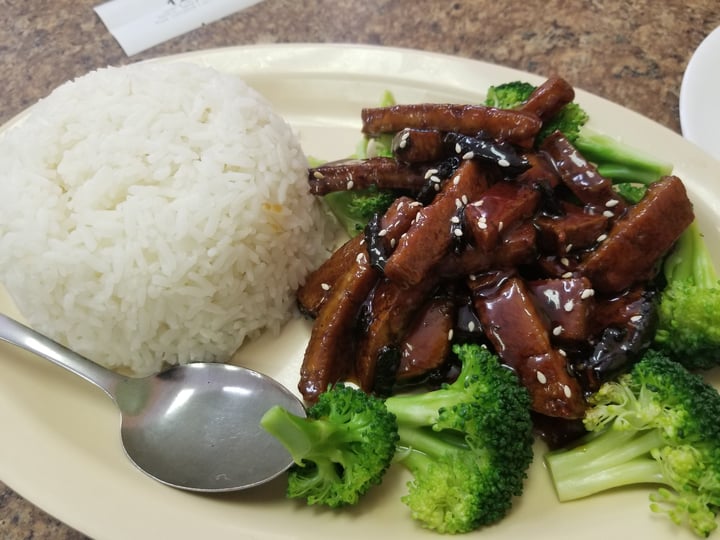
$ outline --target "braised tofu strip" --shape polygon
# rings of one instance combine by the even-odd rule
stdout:
[[[541,418],[578,419],[585,413],[585,395],[632,365],[651,342],[657,319],[654,282],[659,263],[695,216],[681,180],[669,175],[651,185],[640,203],[628,203],[564,135],[555,131],[538,144],[535,139],[544,124],[575,98],[573,88],[561,78],[552,78],[536,89],[517,111],[471,105],[421,104],[362,110],[363,134],[393,134],[392,157],[335,162],[308,170],[309,187],[314,194],[374,187],[395,190],[398,197],[386,213],[372,217],[364,233],[347,242],[307,279],[296,296],[304,314],[316,318],[302,368],[300,390],[311,403],[326,386],[342,380],[355,381],[364,391],[386,394],[398,386],[451,379],[457,367],[450,351],[454,340],[481,342],[492,349],[531,393],[533,411]]]

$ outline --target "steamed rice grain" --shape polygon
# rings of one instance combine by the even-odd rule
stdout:
[[[292,313],[294,291],[308,272],[329,254],[331,231],[319,203],[307,192],[306,161],[294,132],[261,96],[235,76],[187,63],[150,64],[98,70],[60,87],[30,110],[30,114],[0,138],[0,279],[31,326],[105,366],[145,374],[159,370],[163,364],[227,360],[244,340],[264,330],[277,331]]]

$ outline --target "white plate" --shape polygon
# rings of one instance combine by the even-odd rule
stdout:
[[[0,478],[26,498],[70,525],[97,539],[159,538],[187,539],[294,538],[398,538],[434,536],[416,526],[399,498],[404,491],[405,473],[395,467],[380,488],[355,508],[340,512],[325,511],[283,499],[283,479],[258,489],[225,496],[203,496],[166,488],[140,474],[123,455],[118,435],[119,417],[113,405],[101,391],[52,365],[7,346],[0,346],[0,438]],[[456,57],[406,50],[359,46],[327,45],[273,45],[213,50],[168,58],[159,61],[190,60],[240,74],[274,103],[277,109],[298,129],[307,153],[329,159],[342,157],[352,151],[359,138],[360,107],[375,105],[387,88],[402,102],[439,101],[478,102],[488,85],[522,78],[538,84],[542,79],[518,71]],[[609,493],[573,503],[558,504],[543,464],[540,444],[525,493],[509,516],[500,524],[474,534],[487,540],[547,537],[558,539],[629,538],[694,538],[648,510],[647,490],[637,489]],[[612,133],[647,151],[672,160],[696,202],[699,219],[713,249],[720,237],[720,204],[713,183],[717,177],[716,163],[680,136],[632,112],[581,91],[577,97],[591,115],[594,129]],[[279,340],[253,343],[241,351],[238,361],[270,374],[294,389],[309,326],[301,320],[289,325]],[[0,308],[14,316],[18,314],[6,297],[0,297]]]
[[[720,26],[704,39],[689,61],[684,74],[680,91],[679,108],[682,133],[686,138],[699,146],[720,161],[720,100]]]

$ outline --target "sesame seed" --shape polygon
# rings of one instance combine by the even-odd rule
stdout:
[[[460,223],[460,219],[458,216],[454,216],[449,220],[454,224],[458,224]]]
[[[605,204],[606,207],[610,208],[615,207],[618,203],[619,205],[619,200],[617,199],[609,199]]]
[[[614,213],[613,212],[609,210],[605,210],[602,214],[603,216],[607,218],[611,218],[614,217]]]
[[[563,390],[564,394],[567,398],[571,398],[572,396],[572,391],[568,385],[563,385]]]
[[[565,252],[568,253],[572,250],[573,244],[568,244],[565,249]]]
[[[391,248],[394,248],[397,242],[395,238],[391,238],[390,243]]]
[[[356,258],[356,262],[359,264],[365,264],[366,262],[366,258],[364,253],[359,253]]]
[[[560,309],[560,296],[557,290],[548,289],[544,291],[544,295],[548,303],[555,309]]]
[[[462,200],[463,205],[467,205],[469,201],[467,195],[463,194],[461,197],[461,202]]]
[[[453,232],[456,237],[461,237],[463,236],[463,232],[461,228],[455,228],[454,227]]]
[[[412,207],[422,206],[422,203],[418,201],[414,201],[410,203],[409,206]]]
[[[434,183],[433,186],[434,190],[436,191],[440,191],[440,185],[438,183]]]
[[[330,284],[326,283],[321,283],[320,287],[325,291],[329,291],[331,288]]]
[[[388,232],[387,229],[382,229],[378,232],[378,236],[381,237],[382,237],[386,236]]]
[[[485,217],[480,217],[477,221],[477,225],[479,229],[483,230],[487,229],[488,225],[487,226],[487,221]]]
[[[460,176],[458,175],[453,178],[453,183],[454,185],[458,185],[460,180]]]
[[[642,316],[640,315],[635,315],[630,318],[630,320],[631,322],[636,323],[641,321],[642,320]]]
[[[567,279],[572,277],[573,275],[573,273],[571,272],[566,272],[561,275],[562,278],[566,278]]]
[[[566,357],[567,355],[566,351],[563,349],[558,349],[558,352],[561,356]]]
[[[568,266],[570,261],[569,260],[567,257],[562,257],[560,260],[560,261],[562,265],[567,267]]]
[[[458,143],[456,143],[455,147],[455,151],[458,155],[459,154],[462,152],[462,148],[460,144]]]
[[[555,336],[559,336],[564,330],[564,328],[560,325],[556,326],[552,329],[552,334]]]
[[[586,160],[581,157],[577,152],[573,152],[568,156],[573,163],[577,166],[579,167],[583,167],[587,166],[587,164]]]
[[[477,278],[478,277],[474,274],[470,274],[469,273],[468,278],[471,281],[475,281]]]
[[[506,168],[510,166],[510,162],[505,159],[499,159],[498,162],[497,162],[500,167]]]
[[[475,324],[473,321],[469,321],[467,327],[467,328],[469,332],[473,332],[475,329]]]
[[[461,199],[457,198],[455,200],[455,205],[457,209],[459,209],[463,207]]]
[[[313,172],[313,175],[315,179],[321,180],[325,178],[323,174],[321,172],[316,170],[316,171]]]
[[[605,241],[608,237],[607,234],[601,234],[596,240],[597,242],[601,242]]]
[[[453,329],[450,329],[448,332],[448,341],[451,341],[453,337]]]
[[[431,168],[427,170],[424,176],[425,179],[428,179],[435,175],[439,172],[439,170],[435,168]]]
[[[542,371],[537,371],[536,374],[537,379],[540,384],[546,384],[547,382],[547,378],[545,375]]]
[[[589,170],[589,171],[586,172],[587,177],[589,178],[593,178],[595,177],[595,173],[594,172]]]
[[[474,158],[474,153],[473,151],[469,151],[463,155],[462,158],[464,160],[470,160]]]
[[[594,289],[590,288],[583,290],[580,296],[582,300],[592,297],[595,293]]]
[[[434,175],[433,174],[430,178],[430,181],[434,183],[438,184],[442,181],[441,180],[438,176]]]
[[[499,221],[497,225],[497,229],[499,233],[500,232],[502,231],[504,226],[504,222],[503,221]]]
[[[406,348],[408,351],[412,351],[413,349],[413,345],[410,343],[406,343]]]
[[[568,300],[564,305],[563,307],[566,312],[570,312],[572,311],[574,307],[574,303],[573,300]]]
[[[346,189],[349,190],[351,190],[353,188],[354,184],[355,183],[351,180],[349,180],[346,185]]]

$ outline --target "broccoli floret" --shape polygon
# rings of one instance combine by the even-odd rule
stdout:
[[[606,383],[590,397],[584,423],[589,435],[577,445],[548,453],[545,458],[559,499],[566,502],[617,487],[638,484],[652,484],[660,486],[650,496],[652,511],[666,514],[678,525],[686,523],[700,536],[706,536],[717,527],[715,517],[720,501],[720,394],[698,376],[659,352],[650,349],[632,369],[615,381]]]
[[[394,416],[388,412],[382,401],[350,386],[336,385],[320,395],[318,401],[307,410],[307,418],[299,417],[278,406],[272,408],[261,418],[261,426],[279,440],[288,450],[295,462],[288,472],[287,497],[306,499],[307,503],[336,507],[355,504],[371,487],[380,483],[395,454],[398,435]]]
[[[651,183],[672,172],[672,165],[628,146],[613,138],[595,133],[585,126],[590,116],[575,102],[571,102],[552,118],[545,122],[536,139],[537,146],[550,134],[557,130],[562,132],[586,158],[597,166],[599,173],[615,182],[631,182],[645,184]],[[518,108],[528,99],[536,87],[526,82],[515,81],[490,87],[485,101],[486,105],[501,108]]]
[[[696,221],[682,233],[673,251],[666,258],[663,265],[663,273],[667,283],[660,296],[658,329],[655,338],[656,346],[690,369],[707,369],[720,365],[720,283],[707,246]]]
[[[512,109],[520,107],[529,97],[536,88],[533,84],[523,81],[512,81],[498,85],[489,87],[486,94],[485,105],[488,106],[503,109]]]
[[[355,236],[361,232],[375,213],[383,214],[398,196],[391,190],[381,190],[374,187],[362,190],[347,190],[331,192],[323,196],[323,200],[345,230],[351,236]]]
[[[515,374],[501,365],[497,357],[487,349],[476,345],[456,345],[453,349],[462,363],[460,374],[454,382],[429,392],[393,396],[386,399],[387,409],[396,416],[400,435],[398,459],[414,476],[408,485],[409,491],[402,501],[410,508],[412,517],[425,527],[443,533],[462,533],[497,522],[508,513],[515,497],[522,494],[528,467],[532,460],[532,424],[530,414],[530,399],[526,389],[520,385]]]

